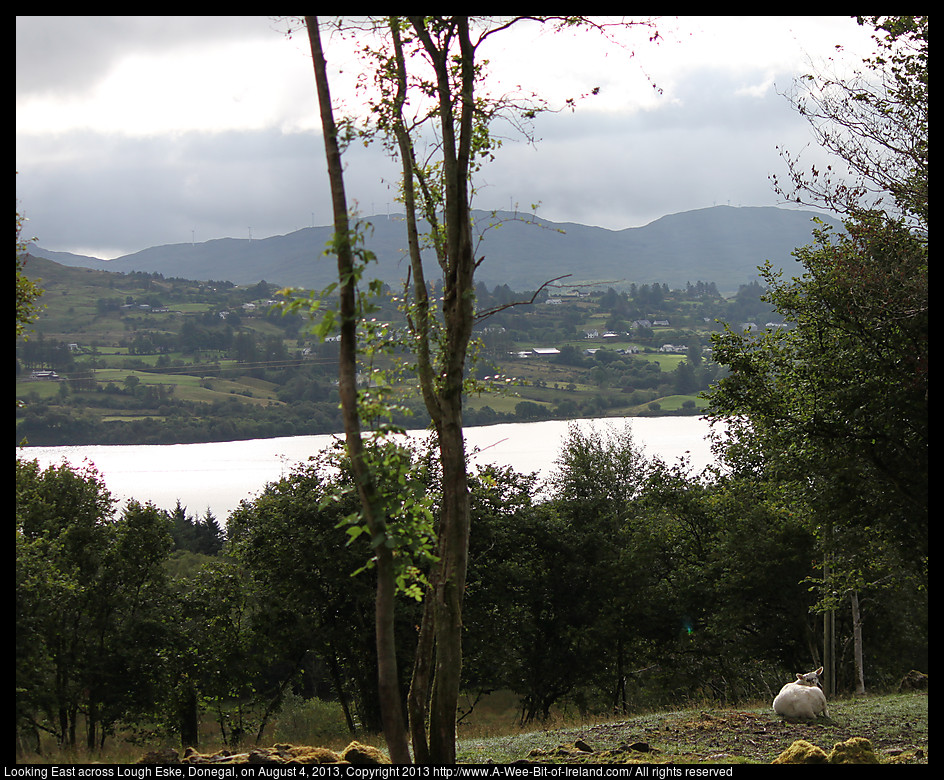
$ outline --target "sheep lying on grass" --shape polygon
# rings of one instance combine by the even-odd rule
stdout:
[[[785,718],[797,720],[801,719],[811,720],[821,716],[829,718],[826,699],[821,687],[819,679],[823,672],[821,666],[818,670],[804,674],[797,674],[797,681],[784,685],[774,700],[773,707],[775,713]]]

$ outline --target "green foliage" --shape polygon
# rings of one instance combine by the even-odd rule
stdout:
[[[131,502],[115,517],[111,499],[94,470],[55,466],[42,470],[35,461],[17,461],[17,634],[23,637],[18,643],[17,728],[24,730],[44,729],[53,733],[61,744],[75,745],[79,714],[83,713],[88,747],[97,748],[119,721],[153,711],[159,696],[164,626],[162,609],[164,588],[163,565],[171,546],[168,524],[163,514],[152,506]]]
[[[374,569],[362,570],[371,553],[369,537],[344,533],[358,506],[349,470],[337,452],[327,452],[268,487],[229,517],[226,557],[193,556],[195,567],[170,560],[172,520],[136,503],[116,515],[94,472],[19,463],[17,468],[16,673],[18,727],[24,736],[44,729],[69,744],[73,707],[77,725],[94,713],[97,739],[128,725],[148,733],[177,733],[185,744],[196,744],[200,720],[215,720],[222,740],[232,745],[315,717],[307,699],[335,702],[331,729],[380,729],[373,631]],[[519,697],[522,720],[541,720],[557,709],[577,707],[586,713],[627,713],[691,698],[730,702],[763,697],[808,665],[820,631],[809,579],[818,577],[821,554],[807,498],[763,463],[710,479],[642,456],[628,429],[574,428],[549,484],[507,468],[482,468],[471,478],[473,533],[465,610],[464,688],[471,694],[506,689]],[[861,600],[870,631],[869,678],[873,687],[893,685],[904,668],[927,668],[927,591],[881,567],[894,561],[892,546],[883,557],[858,555],[854,537],[839,536],[834,554],[844,553],[870,583],[883,579],[894,596]],[[440,485],[425,448],[394,456],[408,493],[429,496],[435,518]],[[421,606],[407,597],[396,620],[398,653],[409,668]],[[841,641],[852,635],[851,616],[843,609],[836,618]],[[840,665],[840,685],[852,686],[850,663]]]
[[[369,380],[357,390],[357,421],[374,428],[365,443],[364,465],[378,487],[370,513],[374,520],[368,521],[364,507],[344,518],[338,527],[345,527],[350,544],[363,534],[369,535],[371,551],[383,546],[394,552],[396,589],[419,602],[428,583],[424,571],[435,558],[432,552],[435,544],[430,499],[424,493],[422,480],[413,475],[412,453],[390,436],[403,432],[394,419],[410,412],[400,401],[394,386],[406,370],[397,357],[381,368],[373,363],[408,347],[392,330],[389,323],[382,323],[369,316],[381,310],[376,302],[386,290],[380,280],[370,280],[365,291],[361,286],[365,272],[376,256],[364,247],[363,225],[359,225],[346,234],[336,233],[324,254],[337,256],[343,247],[349,250],[353,261],[350,270],[341,276],[338,283],[317,294],[295,295],[282,308],[285,313],[296,313],[305,308],[307,317],[313,321],[312,333],[323,340],[338,329],[337,311],[324,303],[340,287],[352,286],[356,292],[356,315],[358,322],[355,350],[360,353]],[[340,501],[345,493],[355,492],[359,489],[351,482],[325,501]],[[359,571],[371,567],[377,562],[374,554]],[[292,296],[294,291],[284,290],[283,295]]]
[[[715,358],[731,369],[710,396],[714,415],[732,420],[733,439],[727,450],[730,462],[740,469],[748,456],[794,487],[807,503],[822,555],[830,561],[824,572],[821,606],[826,609],[859,588],[878,587],[901,562],[918,578],[926,578],[928,547],[928,312],[927,111],[928,17],[870,17],[877,52],[863,61],[864,71],[840,78],[820,73],[806,77],[812,89],[795,101],[799,112],[810,119],[822,146],[847,165],[852,180],[835,180],[831,167],[805,176],[791,160],[793,188],[847,217],[844,234],[836,235],[824,227],[815,233],[816,242],[795,252],[806,273],[799,279],[785,280],[768,265],[763,271],[769,290],[766,297],[793,327],[754,336],[729,331],[715,338]]]
[[[848,600],[852,612],[856,683],[861,688],[866,639],[860,615],[861,594],[878,599],[891,587],[920,595],[926,586],[928,558],[928,210],[927,17],[871,17],[877,53],[863,61],[867,71],[839,77],[819,73],[807,77],[811,89],[795,101],[799,112],[810,119],[821,145],[845,163],[850,176],[837,180],[831,165],[804,175],[788,156],[797,201],[807,197],[847,216],[842,236],[818,229],[815,243],[795,252],[806,271],[801,278],[785,281],[767,265],[768,299],[792,326],[788,329],[750,335],[729,330],[715,339],[715,358],[731,369],[711,394],[712,414],[729,420],[729,440],[722,452],[737,474],[771,477],[793,493],[791,504],[805,506],[807,532],[815,536],[820,571],[806,577],[818,599],[816,609],[833,614]],[[824,664],[833,664],[833,642],[824,638]],[[921,598],[907,600],[920,611]]]
[[[323,251],[323,257],[337,257],[342,245],[349,248],[354,262],[349,270],[340,276],[338,280],[317,291],[303,291],[292,288],[281,289],[278,294],[284,298],[276,307],[284,316],[302,314],[311,324],[311,333],[322,341],[339,330],[338,313],[335,307],[335,297],[340,287],[350,285],[357,290],[358,316],[364,318],[379,309],[373,301],[383,291],[384,283],[377,279],[368,281],[365,290],[362,284],[365,273],[370,264],[376,261],[376,255],[365,246],[365,236],[370,227],[369,223],[358,221],[346,235],[335,232]],[[364,341],[368,346],[370,341]]]
[[[618,513],[620,507],[627,507],[645,482],[648,465],[640,447],[633,438],[631,425],[627,424],[620,429],[609,425],[602,431],[595,426],[584,427],[572,422],[555,465],[555,471],[550,480],[555,498],[575,503],[582,502],[610,505]]]
[[[16,324],[15,337],[25,336],[27,326],[38,318],[42,309],[41,305],[37,302],[43,292],[36,282],[27,277],[24,272],[26,261],[26,247],[27,241],[21,238],[22,229],[25,219],[18,211],[16,217],[16,272],[15,276],[16,292]]]
[[[848,234],[837,236],[822,230],[818,245],[797,252],[808,271],[801,280],[784,281],[769,273],[770,299],[796,325],[790,329],[765,332],[758,337],[729,330],[714,340],[715,358],[731,368],[711,396],[715,416],[745,416],[750,422],[743,434],[758,442],[757,450],[773,460],[785,476],[807,484],[812,492],[829,493],[828,505],[843,504],[843,522],[892,536],[919,562],[927,553],[927,247],[901,226],[875,219],[848,225]]]
[[[413,451],[401,442],[383,435],[383,438],[373,437],[366,448],[367,463],[378,484],[377,513],[383,520],[379,528],[370,529],[363,518],[363,511],[359,510],[344,517],[336,527],[345,530],[349,545],[366,534],[372,552],[382,545],[393,551],[395,583],[398,591],[417,601],[421,601],[429,585],[426,573],[436,560],[435,550],[436,544],[433,510],[434,498],[429,492],[429,457],[416,459]],[[333,503],[354,490],[353,484],[339,488],[341,493],[327,496],[324,502]],[[372,567],[377,560],[374,554],[356,573]]]
[[[226,744],[238,745],[246,739],[258,724],[258,708],[267,691],[261,690],[270,650],[252,623],[259,607],[239,568],[226,560],[218,560],[202,568],[178,598],[177,609],[179,620],[175,634],[178,643],[175,660],[177,676],[171,678],[178,712],[192,691],[200,707],[211,713],[219,726],[221,737]]]
[[[230,516],[228,551],[248,575],[259,600],[266,608],[255,617],[262,635],[281,638],[277,644],[270,644],[275,657],[296,666],[305,653],[314,653],[318,662],[315,677],[327,679],[328,690],[338,701],[354,705],[349,720],[370,729],[379,729],[373,634],[374,571],[362,571],[371,549],[366,538],[352,539],[340,530],[357,511],[358,503],[349,469],[333,451],[310,463],[297,468],[288,476],[270,485],[256,500],[244,503]]]
[[[695,695],[731,702],[763,694],[805,663],[814,626],[809,610],[814,600],[801,579],[815,567],[814,541],[797,513],[784,511],[767,491],[777,487],[734,479],[704,481],[688,474],[683,464],[671,466],[643,457],[630,431],[573,428],[559,459],[557,472],[541,490],[532,478],[506,469],[484,469],[473,483],[474,528],[467,614],[468,647],[466,684],[472,691],[511,690],[520,696],[522,721],[546,718],[554,706],[576,705],[584,710],[626,713]]]
[[[175,550],[184,550],[202,555],[211,556],[219,554],[222,549],[224,541],[224,534],[213,514],[208,510],[203,518],[197,518],[187,515],[186,509],[178,501],[175,509],[167,513],[173,524],[171,531]]]
[[[407,370],[398,358],[375,367],[374,362],[408,347],[390,326],[370,316],[381,310],[376,301],[385,293],[385,285],[379,280],[369,281],[366,291],[360,287],[369,264],[377,258],[364,247],[363,225],[359,225],[345,235],[337,233],[325,251],[326,255],[338,255],[341,242],[350,249],[354,261],[348,274],[319,294],[297,295],[281,307],[285,313],[296,313],[305,308],[307,317],[313,321],[312,333],[323,340],[338,329],[337,310],[324,304],[339,286],[352,285],[356,291],[356,313],[359,329],[356,346],[369,378],[357,391],[357,419],[374,429],[365,442],[365,467],[378,487],[371,513],[376,519],[373,526],[366,520],[363,507],[343,518],[338,527],[344,527],[350,544],[364,534],[369,535],[371,551],[383,546],[394,552],[396,588],[419,602],[428,583],[424,572],[435,558],[433,551],[435,544],[430,498],[426,495],[422,478],[416,476],[411,452],[391,437],[403,431],[394,420],[411,412],[399,399],[394,386]],[[342,500],[346,494],[356,493],[357,487],[351,482],[325,498],[326,502]],[[371,567],[377,562],[374,554],[358,572]],[[291,296],[294,291],[284,290],[283,294]]]

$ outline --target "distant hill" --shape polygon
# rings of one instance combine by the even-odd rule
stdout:
[[[515,215],[508,212],[474,212],[476,228],[481,238],[476,255],[484,258],[475,278],[489,286],[505,284],[516,290],[534,289],[549,279],[570,273],[569,283],[606,282],[613,286],[660,283],[679,288],[701,280],[716,283],[720,290],[730,292],[757,277],[757,267],[768,260],[791,276],[801,270],[790,253],[811,242],[814,216],[841,228],[836,220],[812,212],[766,207],[719,206],[665,216],[645,226],[616,231],[573,223],[555,223],[529,215]],[[333,229],[326,225],[262,239],[218,239],[195,244],[184,243],[154,247],[108,261],[30,246],[30,253],[66,265],[122,272],[147,271],[170,277],[204,280],[226,280],[243,286],[263,280],[280,285],[319,289],[335,279],[334,259],[322,255]],[[407,275],[406,234],[402,217],[383,215],[367,219],[374,226],[366,244],[379,258],[372,275],[395,285]]]

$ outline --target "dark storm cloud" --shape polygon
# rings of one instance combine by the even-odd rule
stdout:
[[[44,248],[69,251],[102,247],[111,255],[130,253],[154,245],[227,237],[280,235],[315,223],[329,225],[331,218],[322,142],[317,134],[285,133],[272,129],[138,138],[85,132],[22,138],[23,156],[32,162],[21,166],[17,179],[17,199],[30,222],[28,230]],[[394,195],[377,176],[388,170],[387,181],[395,181],[395,166],[378,150],[352,149],[347,162],[349,195],[363,213],[386,211]]]
[[[162,17],[132,16],[128,17],[42,16],[44,17],[16,17],[16,93],[80,93],[90,88],[109,71],[116,61],[127,54],[156,53],[203,45],[211,41],[240,40],[273,34],[257,17],[226,16],[212,17]],[[271,28],[276,30],[277,24],[272,21]]]
[[[552,221],[566,220],[610,227],[631,227],[645,224],[665,214],[714,205],[777,205],[780,200],[770,185],[769,174],[783,172],[776,147],[798,148],[809,141],[809,127],[772,86],[764,90],[747,91],[746,86],[763,81],[763,73],[734,75],[720,71],[704,71],[689,79],[675,91],[672,102],[656,111],[640,111],[630,115],[584,112],[546,117],[537,126],[540,139],[534,147],[507,145],[499,154],[495,165],[482,172],[491,189],[510,191],[521,207],[540,200],[541,214]]]

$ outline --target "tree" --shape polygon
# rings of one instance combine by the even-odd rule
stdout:
[[[186,509],[178,500],[174,510],[165,513],[172,523],[171,531],[175,549],[211,556],[219,554],[222,549],[224,541],[224,533],[209,508],[203,518],[195,518],[188,515]]]
[[[86,636],[84,610],[86,595],[95,578],[101,535],[98,530],[112,511],[111,498],[94,472],[78,473],[65,466],[41,470],[37,461],[20,461],[16,462],[16,496],[18,552],[24,552],[23,565],[34,562],[21,573],[19,558],[17,580],[25,589],[17,594],[18,603],[22,600],[36,606],[18,610],[18,616],[38,618],[45,613],[40,623],[34,622],[30,632],[36,636],[48,664],[50,679],[41,680],[41,686],[48,686],[44,699],[48,710],[41,715],[35,712],[40,689],[19,688],[24,683],[18,680],[18,710],[54,733],[62,744],[74,744],[81,693],[79,658],[81,643]],[[43,570],[44,587],[35,592],[36,597],[45,596],[55,600],[36,604],[28,588],[35,575],[25,573],[35,571],[40,559],[46,560]]]
[[[474,316],[475,258],[471,217],[471,176],[479,163],[490,156],[495,143],[488,130],[490,121],[501,112],[518,107],[526,118],[542,108],[540,104],[515,105],[504,99],[487,99],[476,90],[484,74],[477,50],[487,38],[517,22],[458,16],[426,17],[388,17],[369,26],[387,36],[387,45],[371,54],[377,64],[372,74],[381,96],[370,105],[377,130],[400,158],[412,281],[412,299],[407,307],[420,391],[437,435],[443,490],[438,527],[437,561],[430,575],[431,586],[420,634],[409,707],[414,756],[418,762],[455,763],[455,721],[461,675],[462,604],[468,565],[470,504],[462,424],[462,403]],[[365,523],[377,545],[378,603],[378,660],[388,746],[395,763],[410,761],[395,688],[396,662],[392,633],[394,558],[384,541],[388,539],[375,477],[365,463],[357,406],[356,285],[361,272],[349,223],[341,162],[341,135],[333,114],[317,17],[306,18],[313,56],[335,217],[335,246],[339,268],[341,352],[340,387],[348,448],[361,494]],[[431,225],[427,239],[438,260],[442,286],[442,308],[438,317],[421,251],[420,217]],[[432,122],[436,160],[421,160],[417,150],[419,133]],[[586,20],[560,17],[559,25],[578,24]]]
[[[816,244],[794,253],[806,270],[799,280],[784,280],[768,268],[762,270],[769,289],[765,296],[794,327],[755,338],[727,332],[716,338],[716,361],[729,364],[733,372],[717,386],[716,409],[727,415],[748,412],[754,431],[785,445],[783,453],[835,482],[851,479],[850,501],[859,505],[861,517],[885,517],[880,526],[910,548],[917,562],[927,554],[927,297],[927,36],[927,17],[872,17],[877,52],[864,62],[868,69],[844,81],[820,75],[806,77],[811,92],[797,99],[798,110],[811,121],[822,144],[846,163],[856,178],[848,184],[813,171],[807,176],[791,163],[796,200],[810,194],[815,202],[847,215],[844,234],[834,235],[826,228],[816,231]]]
[[[202,707],[211,710],[220,729],[220,736],[224,743],[235,746],[244,743],[255,726],[261,700],[267,696],[266,662],[272,657],[270,636],[257,631],[254,622],[261,609],[241,567],[228,558],[217,558],[200,567],[192,577],[175,579],[176,592],[171,603],[175,618],[166,650],[165,677],[165,694],[162,710],[168,725],[179,734],[182,746],[194,746],[199,738],[199,717]]]
[[[470,568],[467,641],[469,658],[463,681],[475,691],[510,690],[519,696],[521,724],[547,719],[551,708],[589,677],[592,651],[586,645],[586,634],[599,613],[586,587],[590,573],[577,549],[572,518],[559,515],[551,505],[532,505],[527,490],[535,487],[533,478],[497,470],[480,474],[481,483],[476,486],[476,529],[471,548],[479,554]]]
[[[154,712],[162,698],[164,649],[170,628],[165,610],[166,585],[164,567],[172,544],[167,517],[153,505],[130,501],[115,520],[104,528],[107,546],[101,554],[100,569],[85,608],[85,613],[91,624],[92,635],[87,639],[84,681],[87,698],[85,717],[88,750],[99,749],[118,722],[136,720]]]
[[[365,730],[378,731],[383,728],[376,676],[375,629],[371,619],[372,592],[376,592],[375,570],[364,571],[365,535],[338,534],[338,528],[358,529],[348,518],[357,515],[357,500],[350,464],[340,451],[330,451],[293,470],[289,476],[269,485],[257,499],[244,502],[230,517],[228,551],[247,573],[260,603],[265,605],[256,618],[261,636],[283,635],[272,653],[284,668],[297,671],[306,655],[314,656],[327,675],[353,732],[356,720]],[[402,609],[395,627],[400,655],[409,658],[413,648],[404,646],[405,624],[411,626],[420,619],[417,607],[410,612]]]
[[[634,651],[658,630],[662,621],[652,616],[655,602],[651,588],[654,570],[653,545],[638,512],[652,466],[633,436],[631,426],[605,429],[584,428],[574,423],[570,427],[547,485],[558,523],[567,527],[566,556],[570,561],[550,570],[551,576],[561,579],[560,570],[565,571],[566,591],[586,625],[567,639],[574,644],[571,666],[576,667],[581,654],[594,658],[594,663],[582,664],[581,677],[597,680],[600,688],[608,690],[610,707],[625,711],[627,670]]]
[[[44,729],[54,734],[61,745],[76,746],[78,725],[85,723],[88,749],[98,749],[117,721],[153,710],[157,702],[165,621],[163,565],[171,546],[168,520],[154,507],[131,502],[114,518],[113,501],[94,468],[73,469],[67,465],[40,468],[37,461],[16,461],[17,606],[17,715],[19,728]]]
[[[794,252],[806,271],[799,279],[785,280],[768,265],[761,270],[768,287],[764,299],[776,307],[791,327],[754,335],[727,331],[714,337],[714,359],[731,370],[711,393],[712,415],[727,420],[732,438],[726,452],[738,459],[748,450],[806,497],[824,560],[821,609],[834,609],[836,592],[848,598],[857,613],[857,591],[869,583],[866,570],[887,570],[892,561],[905,561],[918,579],[926,578],[928,547],[928,424],[927,17],[872,17],[877,52],[864,62],[868,69],[845,81],[817,75],[806,78],[813,88],[797,101],[798,110],[811,120],[823,146],[847,165],[850,179],[835,178],[832,169],[804,174],[788,156],[797,203],[807,198],[846,216],[844,233],[836,235],[824,227],[815,232],[815,244]]]
[[[16,337],[25,336],[26,327],[38,317],[42,307],[37,302],[43,291],[23,273],[27,258],[26,248],[28,242],[22,239],[22,229],[25,219],[17,210],[16,218]]]
[[[387,544],[386,521],[376,479],[366,462],[357,395],[357,314],[356,287],[362,269],[356,268],[352,234],[344,185],[339,132],[335,123],[325,60],[320,39],[318,17],[307,17],[306,22],[314,65],[334,213],[334,248],[338,263],[339,285],[339,325],[340,329],[339,386],[347,448],[360,499],[361,509],[376,555],[377,583],[375,615],[379,690],[384,730],[392,760],[399,764],[409,764],[411,760],[408,748],[399,688],[394,627],[394,601],[396,593],[396,578],[392,546]]]
[[[926,237],[928,224],[928,17],[888,16],[857,17],[859,25],[870,24],[875,30],[876,53],[863,61],[865,69],[848,76],[833,74],[825,70],[804,77],[789,98],[800,115],[808,119],[818,144],[845,165],[845,173],[828,165],[824,171],[813,166],[804,172],[799,159],[783,151],[789,170],[787,182],[772,176],[775,188],[793,202],[807,203],[855,218],[859,212],[881,210],[889,217],[903,219]]]
[[[814,573],[817,558],[813,533],[806,522],[807,508],[802,497],[763,469],[736,469],[692,477],[682,463],[672,466],[657,462],[651,472],[637,513],[657,551],[651,565],[661,583],[651,586],[655,594],[662,594],[662,609],[681,618],[674,628],[677,639],[666,648],[673,667],[663,683],[669,688],[706,687],[717,697],[730,702],[768,692],[777,680],[817,658],[810,608],[814,601],[805,578]]]
[[[443,328],[439,367],[434,365],[430,344],[430,302],[419,242],[414,182],[418,181],[428,194],[431,184],[417,163],[404,112],[408,86],[402,31],[407,29],[404,19],[391,18],[389,24],[394,47],[395,96],[392,105],[393,132],[401,159],[414,297],[411,321],[413,333],[418,340],[417,365],[421,390],[439,441],[443,491],[439,529],[438,562],[432,580],[432,609],[425,612],[410,699],[414,751],[419,762],[455,763],[455,722],[461,670],[462,601],[467,571],[470,510],[462,421],[462,405],[466,360],[473,325],[475,264],[470,207],[470,174],[475,155],[475,53],[467,17],[437,18],[410,17],[408,22],[433,68],[441,142],[443,233],[434,239],[443,277]],[[435,643],[435,669],[430,697],[429,743],[422,732],[432,650]],[[432,216],[440,198],[425,197],[425,216]]]

